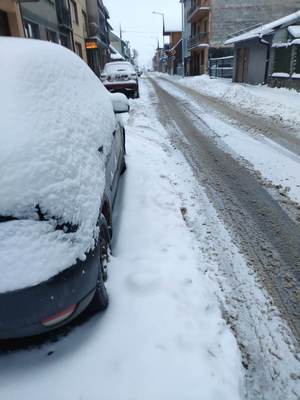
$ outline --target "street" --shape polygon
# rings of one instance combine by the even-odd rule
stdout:
[[[193,92],[156,74],[141,78],[141,99],[131,102],[132,112],[125,122],[127,129],[127,171],[121,183],[114,220],[113,258],[109,265],[108,289],[110,296],[110,306],[104,315],[96,315],[42,341],[24,342],[3,351],[0,360],[0,399],[94,399],[177,400],[212,399],[298,399],[300,387],[299,332],[299,311],[297,304],[299,285],[299,207],[274,185],[222,141],[222,132],[207,123],[210,116],[222,118],[209,99],[196,97]],[[226,119],[227,127],[237,126],[237,120],[232,124]],[[281,147],[281,156],[289,154]],[[300,162],[295,153],[292,161]],[[275,155],[277,146],[271,148]]]

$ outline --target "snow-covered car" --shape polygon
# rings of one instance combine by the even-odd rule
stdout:
[[[95,310],[104,310],[108,304],[108,298],[104,282],[107,274],[106,269],[112,231],[112,210],[120,176],[125,170],[125,131],[120,117],[116,114],[129,111],[128,99],[122,94],[110,94],[86,64],[75,54],[61,46],[42,41],[25,39],[0,38],[0,51],[2,55],[0,66],[0,172],[0,339],[21,337],[44,333],[72,320],[89,305]]]
[[[123,93],[128,97],[139,98],[139,87],[138,76],[134,68],[131,63],[124,61],[120,61],[116,62],[111,62],[106,64],[101,75],[101,80],[106,88],[113,93],[119,92]]]

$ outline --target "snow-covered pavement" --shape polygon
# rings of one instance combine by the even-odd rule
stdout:
[[[167,133],[157,120],[148,86],[143,83],[141,100],[133,102],[127,130],[128,169],[117,201],[120,208],[115,218],[114,256],[110,265],[108,288],[110,295],[110,306],[104,315],[98,315],[57,342],[45,344],[41,347],[2,355],[0,359],[0,398],[4,400],[38,399],[65,400],[119,400],[234,400],[243,399],[244,375],[236,340],[222,317],[211,281],[207,279],[206,249],[199,251],[196,237],[185,221],[188,211],[183,200],[186,196],[193,197],[195,183],[191,171],[182,155],[172,148]],[[206,235],[206,226],[198,226],[198,234]]]

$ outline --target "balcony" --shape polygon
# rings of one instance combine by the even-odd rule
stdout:
[[[188,41],[188,48],[189,50],[194,48],[204,46],[202,47],[207,47],[209,43],[209,36],[208,32],[200,32],[195,35],[191,37]]]
[[[72,29],[71,20],[70,10],[69,9],[68,4],[66,1],[56,0],[56,5],[57,15],[59,27],[67,30],[71,30]]]
[[[200,20],[204,17],[209,15],[210,9],[210,0],[197,0],[191,7],[188,11],[187,14],[187,20],[192,23],[196,22]]]

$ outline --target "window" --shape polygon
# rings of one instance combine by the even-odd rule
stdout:
[[[204,50],[201,50],[200,57],[200,65],[203,66],[204,65],[205,55]]]
[[[83,58],[82,51],[82,47],[80,43],[76,42],[75,43],[75,50],[76,54],[82,58]]]
[[[32,38],[39,39],[40,37],[39,26],[36,24],[25,20],[24,22],[24,26],[25,36],[27,38]]]
[[[206,20],[208,19],[204,20],[204,28],[203,32],[208,32],[208,20]]]
[[[297,45],[296,48],[296,60],[295,69],[295,73],[300,74],[300,45]]]
[[[9,26],[7,13],[4,12],[0,10],[0,36],[10,36],[10,31]]]
[[[275,48],[273,73],[283,73],[290,74],[291,54],[291,46],[287,47],[283,47]]]
[[[67,48],[71,48],[70,43],[69,37],[63,34],[60,34],[60,38],[59,43],[63,46]]]
[[[82,9],[83,24],[84,33],[85,32],[87,32],[87,25],[88,27],[87,19],[87,15],[85,11],[83,10]]]
[[[73,0],[71,0],[70,3],[71,16],[72,22],[77,23],[75,24],[79,24],[78,15],[77,5],[75,1]]]
[[[47,37],[47,40],[51,42],[57,43],[57,33],[48,29],[47,29],[46,33]]]

